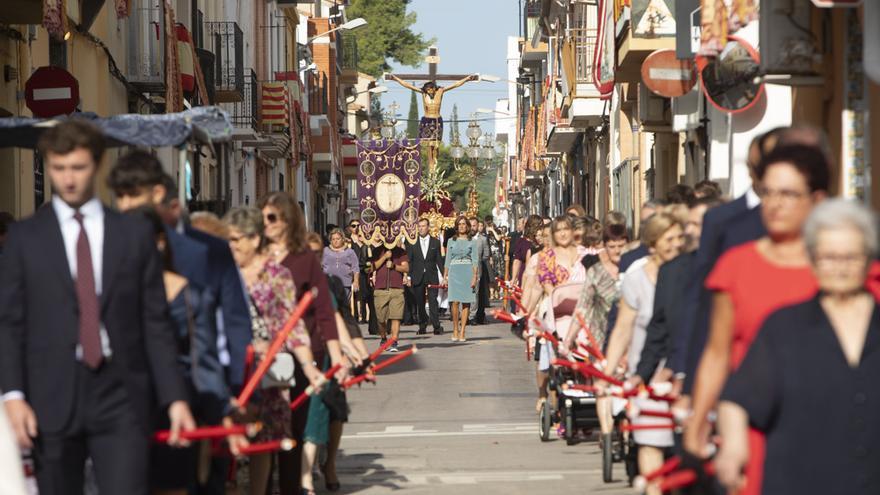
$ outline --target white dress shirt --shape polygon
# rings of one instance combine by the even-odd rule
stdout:
[[[425,236],[419,238],[420,245],[423,256],[426,260],[428,251],[430,236]]]
[[[748,209],[753,209],[762,203],[760,197],[754,189],[754,187],[750,187],[745,193],[746,201]]]
[[[104,209],[99,199],[93,198],[80,207],[79,211],[83,216],[83,222],[88,238],[94,276],[96,295],[100,297],[102,290],[103,251],[104,245]],[[78,268],[77,264],[76,247],[81,228],[74,215],[77,211],[57,196],[53,196],[51,204],[59,223],[64,245],[64,249],[70,271],[71,277],[75,282]],[[100,328],[102,351],[104,358],[112,357],[108,334],[102,321]],[[3,400],[24,399],[24,394],[20,391],[10,391],[3,394]],[[81,361],[82,355],[81,345],[77,344],[76,349],[76,359]]]

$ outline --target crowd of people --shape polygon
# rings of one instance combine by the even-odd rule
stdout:
[[[301,207],[288,193],[271,193],[259,207],[237,207],[221,217],[201,211],[188,217],[178,197],[177,184],[154,155],[140,150],[125,152],[105,175],[99,171],[106,143],[99,129],[74,119],[46,130],[38,145],[54,194],[50,204],[8,228],[0,257],[0,388],[3,400],[0,429],[13,435],[0,435],[4,466],[19,466],[1,474],[10,494],[25,494],[19,450],[31,459],[40,494],[99,493],[225,493],[231,488],[263,495],[277,478],[280,493],[315,493],[314,470],[320,471],[327,490],[340,490],[335,457],[349,410],[341,382],[364,371],[368,350],[349,307],[350,293],[358,288],[359,261],[340,244],[341,233],[333,231],[327,248],[320,236],[307,232]],[[311,292],[315,298],[282,344],[248,404],[239,404],[236,398],[288,321],[302,296]],[[237,424],[255,425],[255,435],[229,434],[223,443],[190,441],[183,432],[210,425],[229,428]],[[251,447],[285,439],[296,440],[293,449],[273,448],[248,455],[244,464],[233,460]],[[97,197],[98,177],[104,175],[116,208],[105,207]],[[290,402],[308,389],[315,392],[304,406],[292,411]],[[151,441],[154,430],[169,429],[168,442]],[[338,372],[327,382],[324,372],[339,363]]]
[[[755,139],[748,155],[752,186],[743,196],[728,202],[716,183],[705,181],[692,187],[677,184],[662,201],[652,200],[642,207],[637,240],[631,237],[624,218],[613,210],[600,222],[575,205],[558,218],[531,216],[521,222],[514,247],[511,277],[522,291],[522,301],[509,309],[529,318],[523,336],[535,340],[539,409],[548,398],[548,373],[556,357],[585,360],[585,347],[599,346],[605,359],[592,359],[597,371],[625,385],[614,388],[599,375],[594,381],[601,440],[612,433],[617,415],[628,415],[641,474],[654,473],[675,454],[696,471],[694,493],[847,493],[880,492],[880,479],[871,467],[877,463],[876,405],[869,383],[880,377],[875,345],[880,341],[876,303],[878,297],[877,226],[873,213],[856,201],[828,197],[831,189],[831,156],[823,135],[811,128],[777,128]],[[551,329],[561,343],[533,337],[542,329]],[[657,483],[646,486],[648,494],[660,494]],[[711,470],[705,463],[714,455]]]
[[[651,391],[628,398],[640,473],[653,473],[675,454],[699,473],[694,493],[712,493],[720,487],[739,493],[872,493],[880,491],[878,429],[872,421],[880,412],[870,384],[880,376],[880,268],[875,215],[856,202],[831,197],[831,157],[822,134],[807,128],[779,128],[754,139],[748,156],[752,188],[730,202],[714,182],[674,186],[663,199],[644,203],[636,230],[620,212],[612,211],[599,221],[574,204],[558,217],[527,216],[509,233],[491,220],[459,215],[448,229],[421,218],[414,242],[376,243],[353,220],[344,230],[332,227],[324,235],[308,231],[300,205],[288,194],[276,191],[256,207],[236,207],[220,218],[204,211],[188,215],[179,199],[177,185],[152,153],[128,151],[104,174],[100,172],[105,139],[92,125],[73,119],[45,131],[38,143],[55,196],[30,219],[3,223],[0,280],[0,464],[20,466],[19,449],[32,459],[40,494],[80,493],[91,484],[101,493],[224,493],[232,485],[262,495],[277,481],[280,493],[315,493],[316,471],[329,491],[340,490],[335,461],[349,409],[342,382],[365,371],[369,355],[360,323],[394,354],[402,325],[417,324],[417,334],[446,335],[439,316],[449,311],[452,342],[467,342],[467,327],[486,323],[491,299],[505,297],[511,312],[532,317],[513,324],[529,342],[535,362],[539,412],[552,395],[547,382],[558,358],[585,359],[580,349],[602,350],[595,369],[629,390]],[[272,361],[252,401],[240,405],[236,398],[305,294],[315,297]],[[615,429],[625,395],[599,377],[594,381],[600,445]],[[230,434],[223,443],[187,440],[183,433],[207,425],[229,426],[259,424],[255,435]],[[295,447],[239,456],[253,445],[281,439],[295,439]],[[25,493],[21,469],[1,473],[12,494]],[[115,197],[115,209],[102,204],[96,195],[99,174]],[[305,406],[291,410],[290,401],[307,391],[314,393]],[[168,442],[150,441],[153,431],[169,429]],[[535,333],[548,328],[559,342]]]

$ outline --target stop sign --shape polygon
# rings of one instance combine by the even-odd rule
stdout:
[[[642,81],[649,90],[658,95],[666,98],[679,97],[687,93],[696,85],[697,77],[694,61],[690,59],[677,59],[675,49],[661,49],[653,52],[644,60],[641,70]]]
[[[26,82],[25,89],[25,100],[28,107],[36,117],[50,117],[69,114],[74,112],[79,101],[78,82],[71,74],[62,68],[51,66],[45,66],[37,69]]]

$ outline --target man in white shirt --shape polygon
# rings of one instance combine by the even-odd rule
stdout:
[[[416,242],[407,246],[407,251],[409,262],[409,274],[411,287],[418,310],[418,334],[426,334],[429,319],[435,335],[440,335],[444,332],[440,325],[437,294],[439,290],[435,287],[429,289],[428,285],[438,285],[443,267],[441,252],[441,244],[438,239],[430,235],[430,223],[428,219],[421,219],[418,224],[418,238]],[[426,295],[427,293],[428,313],[425,309]]]
[[[80,120],[68,120],[44,132],[38,144],[54,192],[53,203],[11,227],[0,266],[0,381],[4,407],[20,448],[34,449],[40,495],[82,493],[85,458],[93,459],[100,493],[146,494],[148,490],[148,455],[152,418],[158,405],[167,409],[172,431],[172,443],[179,444],[179,431],[196,427],[186,401],[188,393],[176,362],[177,345],[168,316],[162,277],[162,265],[150,225],[104,207],[95,196],[95,181],[104,148],[104,137],[95,126]]]

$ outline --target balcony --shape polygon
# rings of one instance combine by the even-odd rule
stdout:
[[[240,129],[243,133],[254,135],[258,129],[259,115],[259,96],[260,86],[255,73],[252,69],[248,69],[248,75],[242,79],[242,99],[238,102],[233,103],[230,114],[230,121],[235,128],[237,133]]]
[[[572,150],[577,141],[583,133],[583,129],[571,127],[567,121],[561,121],[556,124],[551,126],[548,137],[546,151],[549,153],[566,153]]]
[[[161,2],[154,0],[136,0],[132,2],[129,18],[127,70],[126,77],[130,83],[144,93],[162,93],[165,89],[165,77],[164,62],[165,56],[164,39],[161,33],[164,33],[164,16]]]
[[[571,72],[568,78],[571,100],[567,115],[572,127],[586,127],[598,125],[601,121],[604,108],[604,104],[594,83],[594,60],[597,41],[598,25],[598,9],[597,0],[590,0],[573,5],[572,22],[568,38],[564,47],[564,54],[569,60],[567,72]]]
[[[341,84],[357,84],[358,80],[358,65],[359,61],[358,54],[357,38],[354,34],[346,33],[340,37],[341,55],[339,59],[341,63]]]
[[[213,41],[213,52],[215,56],[214,84],[216,101],[221,103],[240,102],[245,101],[245,79],[243,43],[243,33],[236,22],[207,22],[205,26],[205,32]]]

